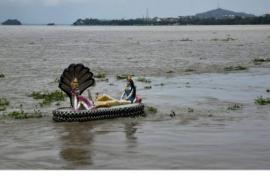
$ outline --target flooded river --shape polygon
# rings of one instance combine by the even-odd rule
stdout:
[[[160,27],[77,27],[61,26],[57,27],[31,26],[12,27],[0,26],[0,72],[6,76],[0,79],[0,96],[8,99],[10,104],[6,111],[1,111],[0,130],[0,169],[270,169],[270,163],[270,110],[270,105],[260,106],[253,103],[258,96],[270,97],[266,90],[270,88],[270,62],[255,66],[252,60],[258,57],[270,57],[270,26],[206,26]],[[39,107],[39,102],[28,96],[34,91],[57,90],[57,79],[69,64],[82,62],[96,72],[106,72],[109,81],[97,82],[96,86],[91,88],[91,93],[100,92],[118,98],[126,81],[116,80],[115,75],[123,73],[131,73],[135,75],[135,84],[146,105],[157,107],[157,114],[148,113],[146,117],[127,118],[79,123],[53,123],[51,112],[59,106],[54,103],[50,106]],[[26,112],[38,107],[44,116],[38,119],[15,120],[2,115],[20,109],[21,103]],[[238,65],[245,66],[248,70],[228,72],[224,71],[225,67]],[[137,77],[143,75],[152,82],[148,84],[136,81]],[[228,108],[237,103],[242,107],[234,111]],[[66,99],[60,106],[68,106],[70,100]],[[177,115],[174,117],[169,116],[172,111]],[[229,37],[235,40],[224,40]],[[143,88],[150,85],[151,89]]]

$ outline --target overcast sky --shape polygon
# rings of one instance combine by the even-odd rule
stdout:
[[[218,4],[218,0],[0,0],[0,20],[1,22],[7,19],[12,18],[18,19],[24,23],[37,24],[53,22],[63,24],[72,24],[76,19],[88,17],[110,19],[117,18],[130,18],[141,17],[146,14],[146,8],[148,8],[150,17],[158,16],[159,17],[175,17],[183,15],[193,15],[197,13],[217,8]],[[220,7],[226,9],[242,12],[252,13],[256,15],[261,15],[266,13],[270,13],[270,0],[219,0]]]

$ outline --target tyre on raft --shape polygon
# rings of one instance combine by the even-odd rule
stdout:
[[[110,119],[124,117],[133,117],[137,116],[144,115],[144,104],[140,103],[136,103],[134,104],[123,105],[107,108],[101,108],[90,110],[84,110],[74,111],[73,108],[67,107],[59,108],[53,111],[53,120],[56,122],[80,122],[97,120],[106,119]]]

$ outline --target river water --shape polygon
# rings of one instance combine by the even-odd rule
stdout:
[[[3,116],[0,121],[0,169],[270,169],[270,132],[270,106],[258,106],[253,101],[259,96],[270,97],[266,90],[270,88],[270,64],[254,65],[251,61],[257,57],[270,57],[270,26],[204,26],[138,27],[81,27],[59,26],[54,27],[36,26],[0,26],[0,72],[6,76],[0,79],[0,96],[9,99],[11,105],[0,115],[19,109],[21,103],[25,111],[30,111],[38,106],[45,117],[38,119],[14,120]],[[82,123],[56,123],[52,121],[51,111],[59,106],[39,107],[39,102],[28,96],[34,91],[56,90],[58,85],[55,81],[69,64],[81,62],[88,66],[95,72],[106,72],[109,82],[97,82],[96,86],[91,88],[92,93],[99,92],[109,94],[114,97],[119,97],[125,82],[116,80],[115,75],[123,73],[131,73],[137,76],[145,75],[151,82],[152,89],[145,89],[146,84],[135,81],[139,93],[144,99],[144,104],[158,107],[158,113],[136,118],[123,118]],[[240,72],[224,72],[223,67],[241,65],[249,68]],[[234,104],[241,104],[242,108],[235,111],[227,109]],[[70,101],[66,100],[60,106],[67,106]],[[170,117],[171,110],[176,113],[176,117]],[[235,40],[224,41],[228,37]]]

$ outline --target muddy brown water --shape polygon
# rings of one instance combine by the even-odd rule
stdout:
[[[269,140],[270,116],[270,106],[259,106],[254,103],[254,99],[259,96],[270,97],[266,90],[270,88],[270,71],[267,63],[255,67],[251,60],[258,57],[270,57],[270,30],[270,26],[204,26],[170,27],[79,27],[61,26],[57,27],[26,26],[14,27],[0,26],[0,73],[5,74],[5,78],[0,79],[0,96],[10,99],[10,107],[0,115],[19,109],[21,103],[25,111],[30,111],[37,106],[42,112],[45,117],[38,119],[15,120],[2,117],[0,121],[0,169],[270,169],[270,149]],[[58,107],[55,103],[47,107],[39,107],[39,102],[27,96],[33,91],[47,90],[51,91],[57,89],[56,79],[65,67],[74,62],[81,62],[87,65],[95,72],[103,71],[107,73],[109,82],[98,82],[95,87],[90,88],[92,93],[99,92],[109,94],[114,97],[119,97],[125,82],[116,80],[115,75],[130,72],[137,76],[144,75],[151,80],[152,89],[144,89],[150,85],[139,82],[134,78],[139,93],[144,99],[144,103],[149,106],[154,106],[158,108],[158,113],[136,118],[123,118],[82,123],[53,123],[51,114],[52,110]],[[250,68],[240,72],[224,72],[222,68],[232,65],[243,65]],[[234,104],[241,104],[243,108],[233,111],[227,108]],[[228,42],[214,39],[222,39],[229,37],[236,39]],[[68,106],[69,102],[67,98],[60,106]],[[176,113],[176,117],[170,117],[171,110]],[[195,71],[185,72],[187,68]],[[182,41],[188,37],[191,41]]]

